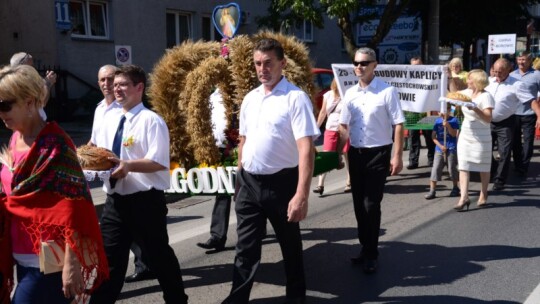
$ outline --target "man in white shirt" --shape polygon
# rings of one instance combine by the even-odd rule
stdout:
[[[377,65],[375,50],[368,48],[361,48],[356,51],[353,63],[355,73],[359,79],[359,83],[347,90],[343,99],[344,103],[340,119],[340,144],[338,148],[338,153],[350,137],[350,148],[348,152],[352,194],[357,223],[358,235],[362,248],[360,255],[351,259],[352,264],[361,264],[365,273],[375,273],[378,266],[378,242],[381,218],[381,203],[388,174],[397,175],[403,168],[402,156],[403,146],[403,124],[405,120],[396,89],[374,76],[374,71]],[[394,151],[392,157],[392,142]]]
[[[98,103],[95,110],[91,136],[91,138],[88,144],[101,147],[109,148],[107,142],[107,132],[103,129],[105,115],[109,113],[114,117],[122,115],[122,107],[119,103],[115,102],[113,87],[114,77],[117,67],[113,65],[103,65],[98,72],[98,85],[104,97],[102,101]],[[131,249],[134,254],[135,273],[125,278],[127,283],[156,278],[155,275],[149,270],[147,266],[142,260],[142,255],[140,247],[133,243]]]
[[[248,303],[255,274],[261,259],[262,240],[268,218],[274,229],[276,236],[281,246],[286,272],[286,291],[287,303],[305,303],[306,290],[303,260],[303,252],[299,224],[307,215],[309,191],[314,166],[313,137],[320,134],[315,119],[309,95],[290,83],[281,73],[286,64],[283,48],[279,42],[273,39],[262,39],[256,43],[253,56],[257,76],[262,85],[247,94],[241,106],[239,132],[240,136],[237,178],[237,188],[235,196],[238,240],[234,268],[232,288],[230,295],[223,303]]]
[[[494,181],[493,190],[502,190],[507,180],[511,159],[511,155],[517,118],[515,114],[518,107],[523,103],[534,97],[530,94],[526,97],[518,92],[527,92],[519,87],[524,85],[522,82],[513,77],[509,76],[511,69],[511,64],[506,58],[500,58],[493,64],[493,72],[495,77],[490,79],[490,84],[485,88],[493,97],[495,101],[495,108],[493,109],[491,122],[492,138],[497,140],[498,144],[499,162],[492,158],[492,166],[491,175]]]
[[[187,295],[185,295],[180,266],[174,252],[168,243],[166,216],[167,212],[164,190],[170,188],[169,163],[169,134],[167,126],[160,116],[144,107],[142,103],[146,80],[145,72],[139,67],[132,65],[121,66],[115,73],[114,84],[114,93],[116,100],[122,107],[122,116],[110,112],[105,115],[103,122],[103,129],[107,146],[120,157],[110,159],[119,165],[111,174],[111,180],[104,183],[107,196],[100,223],[110,271],[110,279],[102,284],[91,297],[90,303],[102,304],[115,302],[122,288],[129,258],[130,245],[135,241],[141,248],[145,260],[157,277],[163,292],[163,297],[166,303],[187,303]]]
[[[540,103],[538,97],[540,90],[540,71],[537,71],[532,68],[532,54],[528,51],[521,51],[516,58],[518,68],[509,75],[519,80],[524,84],[525,91],[534,97],[526,102],[521,104],[516,111],[517,124],[515,130],[513,148],[512,150],[514,162],[514,169],[519,176],[526,177],[530,161],[533,154],[533,149],[535,133],[535,129],[540,127]]]
[[[88,144],[103,147],[107,146],[105,135],[101,133],[103,129],[104,117],[109,112],[115,112],[115,114],[121,115],[122,107],[120,104],[113,102],[115,101],[113,89],[114,74],[118,68],[113,65],[103,65],[98,71],[98,85],[104,97],[97,105],[94,114],[91,137]]]

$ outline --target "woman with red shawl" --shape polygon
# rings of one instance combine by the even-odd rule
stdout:
[[[9,301],[10,290],[13,285],[13,261],[16,265],[17,286],[11,303],[69,303],[75,298],[84,300],[109,275],[96,213],[85,178],[77,158],[74,144],[67,134],[54,122],[44,122],[38,112],[46,93],[43,80],[32,66],[23,65],[15,67],[7,67],[0,70],[0,117],[8,128],[14,131],[8,146],[3,149],[0,159],[2,166],[0,173],[2,192],[0,206],[0,272],[3,279],[0,288],[0,302]],[[46,274],[45,266],[40,268],[40,258],[42,243],[54,245],[61,249],[57,255],[63,263],[58,271]]]

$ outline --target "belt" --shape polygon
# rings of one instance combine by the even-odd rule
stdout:
[[[351,146],[350,150],[355,150],[359,152],[359,153],[376,152],[388,149],[392,147],[392,143],[388,145],[381,146],[375,147],[353,147]]]
[[[295,167],[283,169],[275,173],[271,174],[255,174],[245,171],[254,178],[260,180],[270,179],[286,175],[296,172],[298,172],[298,166]]]

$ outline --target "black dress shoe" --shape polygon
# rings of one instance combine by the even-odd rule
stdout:
[[[125,280],[126,283],[138,282],[139,281],[155,279],[156,277],[154,273],[152,271],[148,270],[146,271],[140,272],[138,273],[136,272],[132,275],[126,277]]]
[[[407,166],[407,169],[411,170],[414,169],[418,168],[418,167],[417,163],[415,166],[415,164],[411,164]]]
[[[215,249],[216,251],[220,251],[224,250],[224,242],[221,242],[214,238],[210,238],[204,243],[197,243],[196,245],[204,249]]]
[[[364,261],[363,268],[364,273],[369,274],[375,273],[377,270],[378,264],[377,260],[373,259],[367,259]]]

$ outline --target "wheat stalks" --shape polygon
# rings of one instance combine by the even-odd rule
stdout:
[[[7,166],[10,170],[14,169],[12,168],[13,162],[13,157],[11,151],[8,146],[4,145],[0,148],[0,163],[5,166]]]

